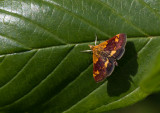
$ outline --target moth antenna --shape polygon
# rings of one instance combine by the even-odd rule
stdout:
[[[82,52],[92,52],[92,50],[82,50],[84,51],[79,51]]]
[[[97,42],[97,35],[95,33],[95,46]]]

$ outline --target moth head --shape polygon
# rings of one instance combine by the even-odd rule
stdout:
[[[89,46],[92,51],[94,47],[94,45],[87,45]]]

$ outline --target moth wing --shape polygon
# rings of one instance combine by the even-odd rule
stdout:
[[[122,57],[125,51],[125,48],[121,48],[117,50],[116,51],[113,55],[109,55],[112,57],[118,60]]]
[[[115,66],[113,62],[113,61],[106,57],[100,56],[95,64],[94,62],[93,65],[93,76],[96,82],[99,82],[103,80],[107,77],[110,76],[113,71]]]
[[[124,34],[119,34],[106,41],[98,45],[104,48],[104,52],[106,53],[108,57],[112,57],[118,60],[122,57],[125,51],[125,48],[127,36]]]

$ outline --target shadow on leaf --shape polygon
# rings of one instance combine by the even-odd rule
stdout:
[[[132,76],[134,76],[137,72],[138,67],[137,58],[137,53],[135,49],[134,43],[130,42],[127,42],[126,46],[126,50],[124,55],[118,62],[118,67],[115,67],[115,70],[113,74],[108,78],[107,91],[108,95],[111,96],[118,96],[123,93],[129,90],[130,86],[131,86],[130,82],[132,82],[131,77]]]

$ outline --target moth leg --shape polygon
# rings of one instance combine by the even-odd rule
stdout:
[[[115,58],[111,57],[109,57],[109,60],[116,66],[118,66],[118,64]]]
[[[117,67],[118,65],[118,64],[115,59],[114,63]]]

